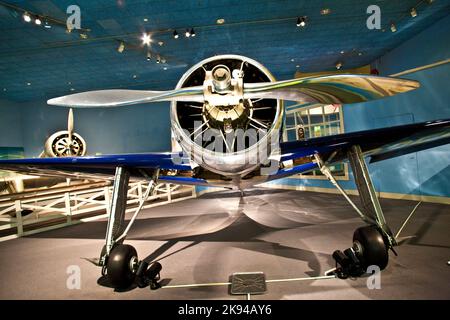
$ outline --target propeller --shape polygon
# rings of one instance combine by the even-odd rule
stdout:
[[[315,77],[309,77],[273,82],[243,83],[243,99],[278,99],[296,101],[302,103],[343,104],[364,102],[416,89],[420,86],[419,82],[411,80],[365,75],[340,74]],[[119,89],[91,91],[64,96],[48,100],[49,105],[84,107],[113,107],[162,101],[175,101],[204,102],[204,86],[196,86],[166,91],[127,90]],[[223,99],[227,95],[221,95]]]
[[[203,87],[198,86],[196,87],[189,87],[176,90],[162,91],[127,90],[121,89],[102,90],[83,92],[51,99],[46,102],[50,105],[82,107],[114,107],[162,101],[184,101],[203,102]]]
[[[332,75],[316,77],[311,77],[264,83],[249,83],[244,86],[244,99],[251,99],[260,98],[289,100],[307,103],[338,104],[345,104],[365,102],[413,90],[419,87],[420,83],[416,81],[396,78],[365,75],[338,74],[340,75]]]

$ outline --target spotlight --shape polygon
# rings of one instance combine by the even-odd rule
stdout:
[[[41,25],[42,23],[41,19],[38,17],[36,17],[35,21],[34,21],[36,25]]]
[[[151,60],[151,52],[147,52],[146,60],[149,61]]]
[[[158,65],[161,61],[161,59],[159,55],[158,54],[156,58],[156,62]]]
[[[220,25],[225,23],[225,19],[223,18],[218,18],[216,21],[216,23]]]
[[[412,18],[413,16],[413,18],[417,16],[417,12],[415,8],[413,8],[415,7],[411,8],[410,14]]]
[[[327,15],[331,13],[331,9],[329,8],[325,8],[320,11],[321,15]]]
[[[187,36],[187,38],[191,36],[190,30],[188,29],[186,29],[185,36],[186,38]]]
[[[166,63],[166,59],[165,58],[161,58],[161,63],[165,64]]]
[[[121,53],[124,51],[125,47],[125,46],[124,42],[121,41],[117,49],[118,52]]]
[[[29,22],[31,21],[31,17],[30,16],[26,11],[23,15],[23,19],[25,22]]]
[[[173,36],[176,40],[177,39],[179,38],[179,35],[177,31],[175,30],[174,29]]]
[[[298,16],[296,25],[299,27],[305,27],[306,25],[306,17],[299,17]]]
[[[196,36],[195,32],[193,28],[191,28],[190,35],[191,33],[191,37],[195,37]]]
[[[391,23],[390,27],[392,33],[393,31],[393,33],[397,31],[396,27],[397,26],[393,23]]]
[[[342,62],[337,62],[335,66],[337,70],[340,70],[343,64]]]
[[[45,21],[44,23],[44,27],[48,29],[52,28],[51,27],[51,26],[48,21]]]
[[[143,46],[144,45],[145,45],[149,46],[152,40],[151,39],[150,34],[144,33],[141,38]]]

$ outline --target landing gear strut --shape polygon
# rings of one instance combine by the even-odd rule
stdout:
[[[130,245],[123,244],[128,232],[135,220],[145,201],[155,188],[159,173],[159,170],[155,170],[150,177],[143,172],[143,174],[149,179],[149,184],[144,196],[127,226],[125,228],[125,215],[127,199],[128,186],[130,175],[129,171],[124,167],[117,167],[115,173],[113,190],[109,213],[105,244],[101,253],[99,264],[102,268],[102,275],[106,276],[112,286],[116,289],[125,289],[129,287],[136,281],[138,286],[141,287],[148,285],[153,289],[158,288],[159,273],[163,267],[156,262],[149,266],[147,262],[138,260],[138,256],[135,248]]]
[[[365,162],[361,149],[359,144],[351,147],[347,154],[351,165],[362,206],[362,210],[355,204],[337,182],[327,165],[318,154],[314,155],[320,170],[342,194],[357,212],[365,223],[369,225],[356,229],[353,236],[353,246],[343,251],[337,250],[332,254],[336,262],[336,268],[334,271],[338,277],[343,278],[360,276],[366,272],[369,266],[377,266],[381,270],[385,269],[388,263],[389,258],[388,251],[390,249],[395,253],[393,248],[397,243],[389,227],[388,227]]]

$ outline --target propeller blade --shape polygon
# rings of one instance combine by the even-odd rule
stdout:
[[[155,91],[133,90],[118,89],[91,91],[69,95],[51,99],[46,102],[50,105],[53,105],[71,107],[83,107],[87,108],[92,107],[114,107],[162,101],[182,101],[203,102],[203,89],[200,85],[196,87],[190,87],[167,91]]]
[[[289,100],[304,103],[343,104],[364,102],[413,90],[419,87],[420,83],[416,81],[394,78],[363,75],[339,74],[325,76],[301,78],[275,82],[253,83],[248,83],[244,84],[244,99],[255,99],[260,98]]]
[[[74,127],[73,113],[73,109],[71,108],[69,109],[68,118],[68,129],[67,127],[68,133],[68,145],[69,143],[68,152],[70,156],[71,154],[72,139]]]
[[[71,142],[74,129],[74,125],[73,110],[72,108],[69,109],[68,118],[68,131],[69,139]]]

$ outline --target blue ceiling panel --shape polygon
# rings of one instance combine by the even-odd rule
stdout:
[[[137,0],[96,1],[52,0],[17,1],[8,0],[9,4],[30,12],[62,21],[67,19],[66,8],[74,3],[81,8],[81,26],[89,30],[86,40],[80,37],[80,32],[67,33],[64,26],[53,25],[50,29],[24,22],[20,11],[0,5],[0,98],[16,101],[40,100],[81,91],[110,88],[165,89],[173,88],[183,73],[193,64],[212,55],[230,53],[246,55],[261,62],[279,79],[285,79],[293,76],[297,69],[306,72],[332,70],[337,61],[342,61],[346,69],[368,64],[450,13],[450,1],[436,0],[430,4],[428,0],[345,0],[333,1],[267,0],[226,1],[222,0],[147,1]],[[381,30],[370,30],[366,28],[367,6],[375,4],[381,8]],[[143,32],[149,32],[152,36],[151,51],[165,58],[167,63],[156,64],[155,59],[146,61],[147,48],[141,45],[140,37]],[[308,23],[305,28],[296,27],[297,16],[307,16]],[[184,30],[194,27],[197,37],[185,39]],[[120,54],[116,48],[122,40],[125,44],[125,50]],[[417,8],[418,16],[413,19],[409,13],[412,7]],[[394,21],[398,30],[392,33],[389,26]],[[180,35],[179,40],[172,37],[173,30],[177,30]],[[321,9],[329,8],[331,12],[326,15],[321,15]],[[218,18],[225,19],[225,23],[219,26],[216,22]]]

